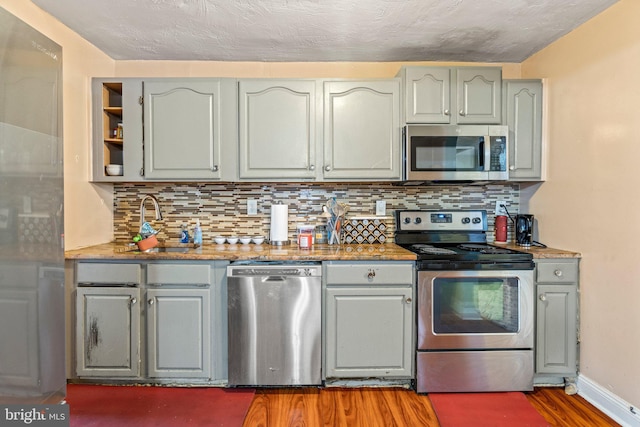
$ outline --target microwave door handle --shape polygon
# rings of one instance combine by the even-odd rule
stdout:
[[[481,162],[484,167],[484,171],[490,171],[491,161],[491,147],[490,140],[491,142],[490,136],[484,136],[483,138],[484,154],[483,158]]]

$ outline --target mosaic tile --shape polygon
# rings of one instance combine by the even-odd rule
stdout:
[[[493,233],[495,200],[507,200],[513,213],[519,210],[520,187],[516,183],[476,185],[418,186],[402,186],[389,183],[172,183],[116,183],[114,187],[114,236],[117,241],[127,241],[139,231],[139,204],[143,194],[151,194],[158,198],[164,219],[158,224],[153,224],[155,228],[162,227],[160,237],[170,241],[178,239],[182,224],[186,224],[189,230],[193,230],[197,218],[201,222],[204,243],[211,242],[215,235],[262,236],[268,237],[270,224],[270,205],[279,202],[289,204],[289,238],[294,239],[297,224],[325,224],[326,220],[322,216],[322,206],[332,197],[349,206],[348,216],[375,216],[375,201],[386,200],[387,216],[393,216],[396,210],[413,209],[487,209],[489,228],[486,238],[493,242]],[[257,200],[258,215],[247,215],[247,199]],[[389,220],[388,241],[393,241],[395,222]],[[150,202],[146,208],[148,221],[152,219],[152,207]],[[508,239],[512,239],[512,230],[510,226]]]

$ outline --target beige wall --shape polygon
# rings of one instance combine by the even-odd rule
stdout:
[[[115,62],[110,58],[29,1],[0,0],[0,6],[24,21],[60,45],[63,50],[63,120],[64,155],[65,222],[65,243],[67,248],[75,248],[111,240],[113,221],[112,212],[113,194],[111,185],[96,186],[88,183],[88,172],[90,161],[90,110],[89,105],[90,77],[98,74],[107,75],[114,72]]]
[[[581,374],[637,407],[640,403],[640,267],[638,244],[640,240],[640,137],[638,133],[640,118],[640,24],[640,3],[636,0],[623,0],[523,63],[522,67],[523,77],[541,77],[546,79],[548,113],[548,181],[541,186],[530,199],[530,210],[539,221],[540,240],[551,246],[579,251],[584,255],[581,265]]]

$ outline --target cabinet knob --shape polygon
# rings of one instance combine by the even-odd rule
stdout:
[[[511,165],[510,164],[509,169],[510,171],[514,171],[516,169],[515,166]]]
[[[540,301],[544,301],[543,302],[547,300],[546,296],[545,294],[541,294],[539,297]]]
[[[310,165],[309,168],[310,171],[314,171],[315,169],[315,165]]]
[[[375,271],[373,270],[369,270],[367,277],[369,280],[373,280],[375,277]]]
[[[148,304],[150,305],[153,305],[154,304],[154,300],[155,299],[151,298],[148,300]]]
[[[130,304],[133,305],[137,303],[137,298],[133,297],[130,300]]]
[[[563,274],[562,270],[558,269],[557,268],[554,272],[554,275],[558,277],[562,277],[563,275]]]
[[[411,304],[412,300],[412,298],[411,297],[407,297],[405,301],[407,304]]]
[[[213,172],[217,172],[219,169],[218,165],[213,165],[212,170]]]
[[[461,116],[465,116],[466,114],[464,110],[460,110],[459,115]]]
[[[445,109],[444,111],[444,115],[448,116],[450,115],[450,111],[449,109]]]
[[[324,170],[325,168],[325,172],[326,170],[327,172],[331,171],[331,167],[332,166],[329,165],[325,166]]]

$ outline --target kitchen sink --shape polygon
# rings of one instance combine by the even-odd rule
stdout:
[[[188,247],[154,247],[143,252],[146,253],[187,253],[192,248]]]

